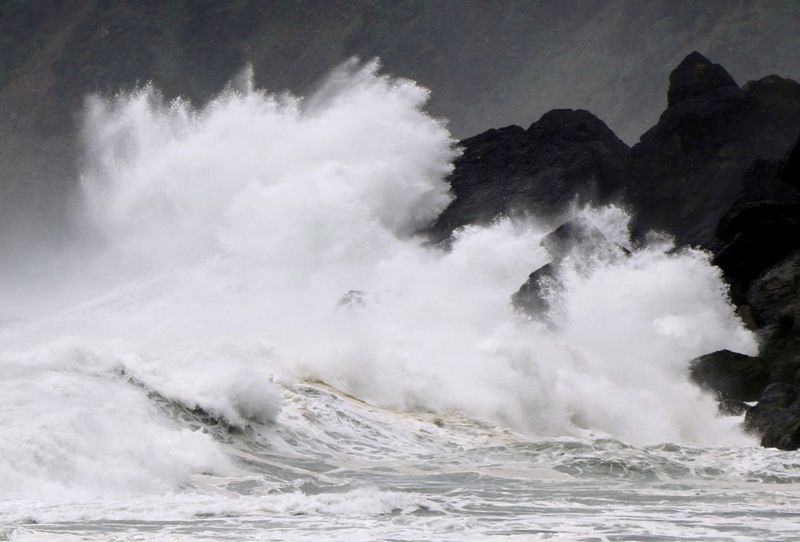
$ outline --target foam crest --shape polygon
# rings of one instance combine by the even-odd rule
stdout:
[[[237,471],[232,463],[207,434],[183,426],[167,416],[149,400],[145,391],[129,384],[116,360],[67,342],[33,350],[24,356],[0,358],[0,377],[2,384],[0,415],[4,430],[0,445],[0,472],[6,497],[48,499],[80,499],[151,492],[160,492],[189,483],[196,472],[230,474]]]
[[[352,62],[338,69],[308,102],[289,95],[275,96],[242,84],[243,90],[229,90],[198,110],[180,99],[166,104],[152,85],[107,101],[97,97],[90,99],[84,133],[89,155],[83,182],[93,220],[109,241],[109,248],[133,260],[159,266],[185,262],[218,251],[309,266],[380,252],[390,236],[408,235],[435,217],[449,201],[448,186],[441,178],[451,169],[452,142],[444,126],[420,111],[429,93],[410,81],[379,76],[376,61],[362,66]]]

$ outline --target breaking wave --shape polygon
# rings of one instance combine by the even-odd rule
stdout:
[[[89,291],[82,303],[51,316],[0,328],[0,457],[7,491],[19,497],[149,492],[195,484],[197,475],[238,476],[265,450],[312,454],[308,444],[327,442],[293,410],[290,390],[304,382],[322,382],[375,408],[374,433],[350,435],[320,454],[353,453],[382,433],[411,448],[415,441],[381,416],[409,416],[430,428],[442,420],[512,432],[520,438],[609,438],[640,445],[667,443],[718,445],[747,442],[731,419],[718,418],[715,403],[686,380],[687,361],[698,355],[722,348],[753,352],[755,342],[733,313],[720,274],[702,251],[673,251],[668,242],[631,246],[624,209],[613,207],[575,210],[631,255],[563,268],[550,326],[514,311],[509,299],[532,271],[549,260],[539,242],[551,228],[532,220],[501,220],[460,230],[448,250],[428,244],[420,232],[450,201],[446,177],[459,150],[443,122],[424,113],[428,92],[411,81],[381,75],[375,62],[342,66],[308,99],[256,90],[246,75],[202,108],[181,100],[165,101],[152,85],[111,98],[95,97],[88,101],[84,132],[86,153],[81,214],[88,239],[80,259],[53,288]],[[332,434],[346,435],[342,416],[330,412],[324,420]],[[417,506],[408,497],[396,506]]]

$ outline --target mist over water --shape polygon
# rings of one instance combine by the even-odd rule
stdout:
[[[249,477],[258,453],[319,454],[325,458],[394,458],[508,440],[609,439],[639,446],[675,443],[691,446],[750,445],[734,419],[718,417],[715,402],[687,381],[687,361],[720,348],[755,353],[756,343],[734,314],[719,272],[702,251],[678,251],[665,240],[632,247],[623,208],[576,209],[574,214],[632,252],[594,260],[573,253],[561,268],[562,289],[553,292],[552,326],[515,312],[509,300],[531,271],[549,261],[539,242],[554,225],[504,219],[459,231],[450,249],[431,246],[418,233],[449,204],[447,176],[458,151],[445,123],[424,113],[428,92],[411,81],[379,75],[377,63],[350,63],[338,69],[311,97],[277,96],[251,86],[247,75],[202,108],[180,100],[165,103],[151,86],[110,98],[94,97],[87,102],[81,219],[91,243],[82,243],[80,263],[52,288],[78,288],[91,294],[74,307],[41,319],[0,327],[0,457],[0,472],[8,494],[17,499],[56,500],[156,494],[203,486],[196,476]],[[295,475],[279,474],[274,484],[294,483]],[[366,497],[380,512],[383,496]],[[234,433],[219,436],[219,423]]]

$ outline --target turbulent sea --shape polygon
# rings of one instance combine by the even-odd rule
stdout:
[[[718,416],[716,402],[687,381],[687,361],[719,348],[755,353],[756,341],[734,314],[719,272],[701,250],[674,250],[669,239],[654,234],[646,244],[632,244],[624,208],[575,208],[568,216],[602,231],[618,250],[568,255],[549,294],[550,313],[533,319],[512,309],[509,296],[550,256],[538,243],[555,226],[528,216],[458,230],[450,246],[430,246],[419,232],[446,207],[451,197],[445,180],[458,150],[444,123],[424,113],[428,92],[410,81],[379,75],[377,64],[349,64],[336,71],[308,98],[273,94],[253,88],[247,73],[206,106],[163,100],[153,87],[87,101],[83,131],[84,165],[72,243],[42,264],[48,273],[21,273],[18,282],[1,285],[5,302],[0,322],[0,540],[606,540],[800,540],[800,456],[761,448],[739,429],[740,419]]]

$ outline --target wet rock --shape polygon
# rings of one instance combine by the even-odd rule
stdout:
[[[750,407],[747,403],[737,400],[725,397],[718,397],[718,411],[721,416],[740,416],[746,414]]]
[[[370,301],[368,292],[360,290],[348,290],[339,300],[336,305],[337,309],[342,308],[357,309],[366,307]]]
[[[770,360],[772,364],[770,375],[770,382],[796,384],[797,375],[800,370],[800,251],[797,251],[757,278],[752,284],[748,293],[748,300],[752,306],[754,320],[759,327],[759,334],[761,355]]]
[[[797,389],[793,384],[781,383],[773,383],[766,387],[759,398],[759,404],[765,407],[788,408],[797,398]]]
[[[797,336],[798,332],[797,326],[800,321],[800,249],[765,272],[755,280],[749,288],[747,298],[756,324],[763,330],[762,334],[766,339],[776,334],[784,337]]]
[[[800,374],[800,355],[795,348],[790,351],[784,353],[789,355],[775,356],[771,364],[769,381],[775,383],[798,384],[798,374]]]
[[[800,448],[800,398],[797,387],[793,384],[781,383],[775,383],[768,386],[763,392],[757,405],[749,409],[746,415],[744,425],[747,430],[761,436],[761,445],[786,450],[795,450]]]
[[[584,223],[578,220],[570,220],[557,228],[542,239],[541,245],[548,253],[552,260],[558,262],[562,260],[574,251],[590,256],[600,253],[604,253],[611,248],[609,242],[601,231],[595,227]]]
[[[526,314],[545,320],[551,307],[551,300],[560,290],[560,284],[557,278],[554,264],[548,263],[531,273],[525,283],[512,296],[512,303],[515,308]]]
[[[769,382],[770,364],[764,359],[726,350],[721,350],[697,358],[691,362],[689,371],[691,379],[703,388],[716,393],[718,398],[727,402],[757,401],[762,391]]]
[[[512,297],[514,307],[527,314],[551,323],[547,315],[551,308],[551,301],[557,298],[562,289],[558,276],[559,271],[567,258],[573,257],[573,264],[578,271],[586,271],[598,262],[608,262],[628,254],[628,250],[609,241],[599,229],[578,219],[573,219],[563,224],[543,238],[540,244],[547,252],[552,261],[541,267],[530,274],[527,280]]]
[[[566,212],[572,203],[599,203],[608,201],[617,195],[623,186],[629,149],[603,122],[589,112],[581,110],[555,110],[547,113],[525,130],[518,126],[490,130],[461,142],[463,153],[455,162],[455,169],[450,178],[451,189],[455,198],[432,226],[429,233],[434,241],[446,240],[455,229],[470,224],[484,224],[501,215],[533,215],[540,219],[556,219]]]

